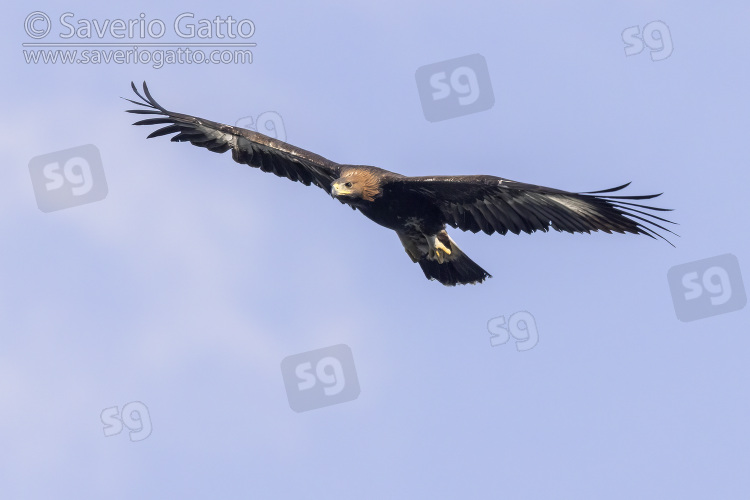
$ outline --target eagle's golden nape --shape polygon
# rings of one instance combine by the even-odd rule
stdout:
[[[505,234],[554,230],[575,233],[597,232],[639,234],[669,242],[661,232],[675,233],[663,225],[675,223],[655,214],[669,210],[640,203],[661,195],[619,195],[629,184],[592,192],[572,192],[485,175],[439,176],[410,177],[372,166],[339,164],[316,154],[257,132],[167,110],[155,101],[144,81],[142,94],[131,81],[131,87],[140,101],[125,99],[140,107],[127,112],[153,116],[137,122],[133,125],[165,125],[149,134],[148,138],[172,134],[172,142],[187,142],[220,154],[230,150],[234,161],[307,185],[314,185],[382,226],[395,231],[412,261],[419,264],[427,278],[448,286],[479,283],[492,276],[461,251],[444,229],[449,226],[465,231]]]
[[[335,198],[339,198],[343,200],[362,200],[368,202],[372,202],[382,194],[380,187],[380,178],[373,172],[368,169],[361,169],[354,167],[344,171],[343,176],[332,183],[331,195]]]

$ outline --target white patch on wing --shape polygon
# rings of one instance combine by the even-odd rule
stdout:
[[[229,145],[233,148],[237,145],[236,137],[232,134],[223,132],[201,125],[197,128],[209,138],[223,142]]]
[[[558,203],[578,214],[584,216],[588,216],[592,212],[596,212],[588,204],[582,201],[562,196],[555,195],[551,195],[551,198]]]

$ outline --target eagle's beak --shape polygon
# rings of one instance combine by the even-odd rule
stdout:
[[[352,191],[344,185],[346,183],[338,182],[333,182],[331,189],[331,193],[332,197],[337,198],[340,196],[345,196],[350,195]]]

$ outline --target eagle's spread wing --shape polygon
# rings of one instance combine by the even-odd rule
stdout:
[[[407,177],[391,181],[392,189],[423,195],[438,207],[444,218],[445,223],[465,231],[506,234],[509,230],[517,235],[522,231],[529,233],[539,230],[546,231],[551,228],[572,233],[597,231],[642,234],[663,239],[669,243],[655,228],[675,234],[658,223],[674,223],[647,211],[670,211],[623,200],[642,200],[654,198],[661,194],[634,196],[613,196],[609,194],[625,188],[628,184],[605,190],[585,193],[574,193],[485,175],[468,176]]]
[[[187,141],[194,145],[207,148],[211,151],[221,153],[232,150],[232,158],[237,162],[260,168],[263,172],[272,172],[278,176],[301,182],[306,185],[315,184],[330,193],[332,181],[339,177],[340,165],[313,153],[272,138],[260,133],[166,110],[154,100],[144,81],[143,88],[145,97],[139,92],[134,83],[130,82],[133,90],[143,102],[126,99],[130,102],[148,109],[134,109],[127,112],[139,114],[159,115],[159,117],[137,121],[133,125],[145,125],[166,124],[168,125],[153,132],[147,138],[177,133],[171,140],[177,142]]]

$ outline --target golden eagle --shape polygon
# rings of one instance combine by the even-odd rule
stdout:
[[[446,224],[465,231],[506,234],[553,229],[570,233],[595,231],[640,234],[667,240],[653,228],[673,233],[658,222],[674,223],[648,212],[669,210],[621,200],[642,200],[654,198],[661,194],[634,196],[611,196],[630,184],[599,191],[576,193],[519,182],[489,175],[409,177],[372,166],[338,164],[313,153],[256,132],[166,110],[154,100],[144,81],[142,95],[131,81],[132,89],[142,102],[126,99],[130,102],[148,109],[127,110],[131,113],[159,116],[138,121],[133,125],[168,125],[151,133],[148,138],[175,133],[171,141],[186,142],[220,153],[230,150],[235,161],[308,185],[314,184],[380,225],[395,231],[412,261],[419,264],[427,278],[449,286],[479,283],[492,276],[464,254],[445,230]]]

